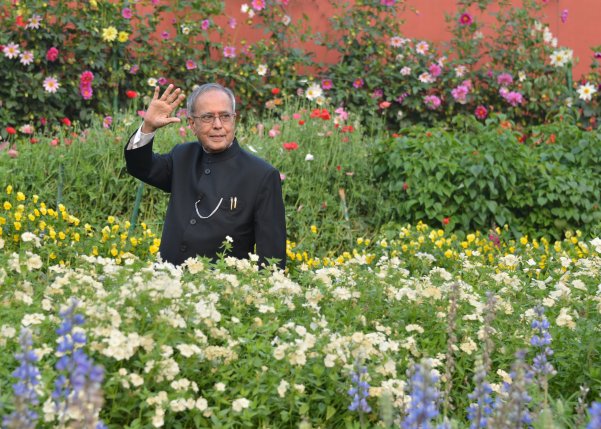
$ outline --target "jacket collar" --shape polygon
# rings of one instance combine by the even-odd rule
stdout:
[[[216,153],[208,153],[202,149],[202,153],[203,159],[207,162],[211,163],[224,161],[230,159],[235,156],[239,153],[241,149],[235,137],[232,143],[226,150]]]

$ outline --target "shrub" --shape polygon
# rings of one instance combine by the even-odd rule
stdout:
[[[507,224],[515,234],[535,234],[539,231],[560,238],[566,229],[580,228],[585,231],[601,220],[598,193],[601,182],[598,166],[601,159],[601,134],[583,132],[576,127],[564,124],[551,124],[534,128],[526,135],[516,129],[515,125],[501,117],[490,118],[484,125],[470,119],[456,119],[457,132],[440,127],[431,129],[416,127],[406,129],[401,136],[380,141],[375,154],[375,177],[379,181],[390,211],[390,221],[413,222],[421,219],[435,226],[447,218],[449,228],[472,229],[486,229]]]

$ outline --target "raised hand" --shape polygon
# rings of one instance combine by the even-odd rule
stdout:
[[[180,118],[171,116],[173,112],[185,98],[179,87],[175,89],[171,83],[159,97],[160,87],[156,85],[153,97],[144,116],[144,120],[141,131],[144,133],[150,133],[155,131],[160,128],[172,123],[181,122]]]

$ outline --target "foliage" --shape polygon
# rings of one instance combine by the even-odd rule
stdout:
[[[416,222],[420,219],[432,224],[448,223],[449,228],[470,229],[485,229],[508,224],[515,235],[544,233],[557,238],[567,229],[588,228],[601,220],[598,193],[601,181],[597,166],[601,158],[601,136],[598,132],[587,133],[574,126],[563,124],[548,124],[522,132],[502,116],[490,117],[484,125],[470,118],[456,118],[454,126],[457,131],[440,128],[427,129],[419,127],[408,128],[399,136],[379,141],[375,155],[375,175],[381,186],[392,222]]]
[[[516,122],[530,125],[547,122],[558,116],[569,116],[583,128],[596,129],[599,106],[595,93],[600,82],[594,59],[590,73],[579,82],[572,82],[571,67],[576,60],[569,49],[561,47],[545,23],[544,8],[534,0],[524,0],[520,6],[511,6],[515,2],[458,1],[456,13],[449,12],[448,25],[453,37],[449,46],[403,37],[403,15],[411,9],[405,1],[360,0],[352,3],[330,2],[335,11],[325,32],[314,32],[304,16],[294,18],[287,0],[263,0],[245,4],[237,17],[224,15],[224,1],[181,0],[173,2],[101,2],[94,0],[74,4],[64,1],[24,1],[13,7],[5,0],[0,5],[7,28],[0,36],[0,66],[6,71],[0,86],[0,121],[14,129],[28,126],[48,132],[58,120],[80,121],[87,126],[94,114],[115,116],[119,110],[140,109],[148,100],[154,86],[173,83],[188,91],[202,81],[218,81],[235,89],[243,111],[259,114],[297,97],[307,98],[319,106],[328,105],[358,112],[362,118],[385,117],[387,128],[396,130],[411,123],[450,123],[456,113],[486,117],[490,112],[502,113]],[[327,63],[314,62],[311,42],[331,53]],[[84,72],[92,72],[91,93],[81,92]],[[493,13],[495,22],[487,29],[482,18],[485,11]],[[44,89],[43,82],[56,77],[59,89]],[[257,40],[240,39],[241,33],[255,35]],[[4,127],[0,134],[6,140],[9,134]]]
[[[78,242],[70,236],[57,251],[72,257],[51,260],[43,256],[56,249],[56,241],[38,229],[42,219],[59,234],[65,227],[62,217],[42,213],[43,203],[12,190],[5,190],[3,199],[15,202],[14,207],[1,209],[13,219],[20,203],[37,218],[15,234],[5,232],[0,239],[0,315],[0,343],[5,351],[0,357],[0,389],[3,414],[10,412],[10,374],[18,365],[12,355],[18,350],[18,327],[29,326],[43,376],[37,389],[41,404],[49,401],[59,353],[53,352],[58,320],[55,315],[76,299],[87,323],[77,329],[89,340],[81,349],[106,370],[103,386],[104,404],[99,417],[110,427],[171,426],[259,426],[296,427],[303,421],[314,426],[375,427],[386,395],[395,418],[402,418],[419,404],[409,404],[406,370],[425,356],[439,373],[444,372],[451,296],[456,291],[455,353],[449,402],[455,407],[443,412],[458,427],[468,427],[465,418],[475,361],[486,342],[492,362],[486,377],[497,395],[509,373],[515,350],[528,349],[537,304],[544,302],[554,354],[549,358],[558,373],[549,377],[548,396],[552,419],[573,428],[580,417],[574,398],[584,382],[591,390],[581,399],[587,403],[599,397],[599,299],[598,293],[601,240],[586,240],[579,232],[553,244],[542,240],[511,241],[498,229],[498,242],[479,232],[460,238],[422,224],[395,228],[363,249],[346,249],[355,256],[318,269],[292,263],[290,274],[257,269],[252,262],[223,258],[214,265],[203,259],[191,260],[178,269],[156,261],[149,253],[135,253],[93,256],[99,237],[82,234]],[[362,423],[350,407],[352,398],[344,393],[351,387],[356,360],[361,360],[369,407],[363,407]],[[535,400],[524,404],[537,419],[543,394],[534,382],[526,387]],[[488,293],[496,296],[491,329],[481,334]],[[40,427],[52,426],[51,407],[40,408]],[[538,350],[531,348],[524,361],[531,366]],[[92,231],[104,230],[100,224],[91,226]]]

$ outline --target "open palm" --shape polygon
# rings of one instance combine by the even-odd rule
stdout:
[[[153,132],[160,128],[172,123],[181,122],[180,118],[174,117],[172,115],[173,111],[178,107],[185,98],[180,88],[174,88],[174,86],[170,84],[159,97],[160,87],[156,86],[153,97],[144,116],[144,121],[142,129],[142,132],[148,133]]]

